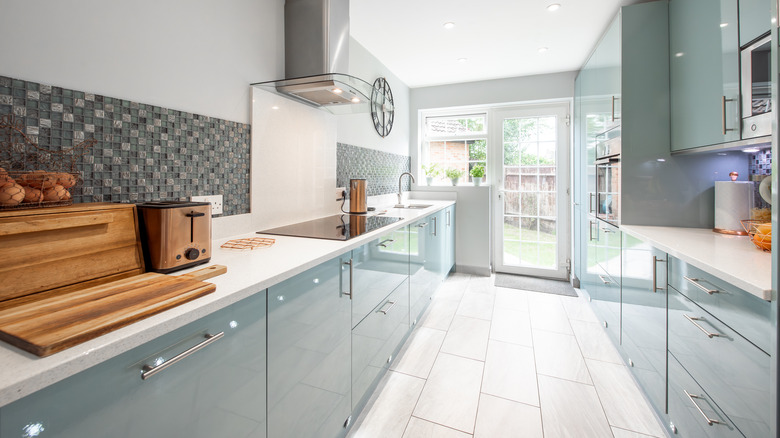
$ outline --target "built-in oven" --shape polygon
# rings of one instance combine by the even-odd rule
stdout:
[[[620,128],[603,133],[596,146],[596,158],[595,162],[596,172],[596,190],[595,197],[597,218],[619,226],[620,221],[620,204],[621,168],[620,161],[621,145]]]
[[[771,35],[767,34],[741,50],[741,87],[742,109],[742,139],[771,135],[771,130]]]

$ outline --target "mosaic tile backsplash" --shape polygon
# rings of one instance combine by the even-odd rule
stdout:
[[[411,163],[409,156],[394,154],[346,144],[337,143],[337,187],[347,187],[349,197],[349,179],[362,178],[367,179],[367,195],[372,196],[397,193],[399,176],[404,172],[409,172]],[[403,180],[403,190],[407,191],[411,188],[410,179],[407,175]]]
[[[770,205],[760,197],[758,189],[760,180],[755,176],[760,175],[771,175],[772,157],[771,147],[764,149],[762,149],[755,153],[750,155],[748,166],[748,168],[751,180],[756,181],[754,191],[754,200],[756,208],[770,208]]]
[[[135,202],[155,200],[184,200],[193,195],[223,194],[223,216],[249,213],[250,159],[250,125],[94,94],[0,76],[0,115],[11,114],[24,119],[26,134],[41,146],[57,150],[69,147],[86,139],[94,138],[99,141],[76,165],[84,180],[73,191],[74,202]]]

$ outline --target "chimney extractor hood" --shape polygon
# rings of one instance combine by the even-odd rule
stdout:
[[[349,56],[349,0],[285,0],[285,79],[250,84],[265,90],[280,94],[311,106],[322,108],[336,114],[370,112],[372,101],[390,111],[391,99],[385,99],[382,91],[364,80],[344,73],[348,70]]]

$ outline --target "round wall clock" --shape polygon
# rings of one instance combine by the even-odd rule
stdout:
[[[373,85],[371,100],[371,115],[376,132],[382,137],[386,137],[391,132],[394,118],[394,109],[392,93],[390,87],[385,78],[381,77],[376,79]]]

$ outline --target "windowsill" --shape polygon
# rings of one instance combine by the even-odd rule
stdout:
[[[425,185],[418,185],[414,184],[412,187],[412,190],[422,191],[426,190],[441,191],[463,188],[474,188],[478,189],[484,187],[491,187],[491,185],[489,184],[484,183],[479,186],[475,186],[472,184],[458,184],[457,186],[447,185],[435,185],[431,186]]]

